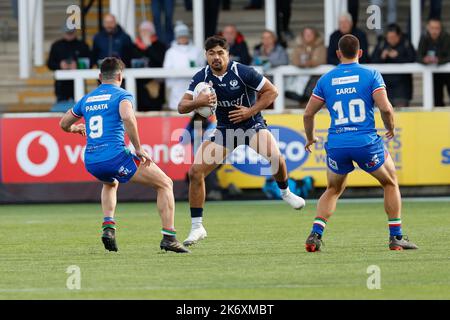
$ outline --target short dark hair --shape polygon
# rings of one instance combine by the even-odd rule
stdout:
[[[103,59],[101,63],[100,70],[103,80],[113,80],[117,74],[123,72],[125,66],[121,59],[114,57],[108,57],[104,59]]]
[[[342,54],[345,58],[351,59],[356,57],[360,48],[360,44],[358,38],[350,34],[345,34],[347,35],[342,36],[339,41],[338,43],[338,47]]]
[[[228,51],[229,50],[229,46],[225,38],[221,36],[217,35],[215,35],[207,38],[204,45],[205,46],[205,50],[207,51],[217,46],[219,46]]]
[[[402,34],[402,30],[400,26],[399,25],[395,23],[392,23],[387,26],[387,32],[395,32],[397,35],[401,35]]]
[[[431,17],[427,20],[427,24],[432,21],[437,22],[439,22],[442,26],[442,20],[437,17]]]

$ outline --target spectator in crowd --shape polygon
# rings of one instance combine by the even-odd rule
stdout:
[[[353,26],[353,21],[351,15],[346,13],[339,17],[339,29],[332,33],[329,40],[329,44],[327,56],[327,64],[339,65],[339,60],[335,52],[338,50],[338,42],[341,37],[346,34],[351,34],[355,36],[359,39],[360,43],[360,47],[363,51],[363,55],[359,60],[360,63],[365,63],[369,62],[367,48],[367,41],[366,34],[361,30]]]
[[[76,29],[70,29],[64,24],[64,34],[62,39],[58,40],[51,45],[50,53],[48,59],[47,65],[50,70],[70,70],[79,68],[89,68],[90,64],[89,59],[91,54],[88,46],[85,42],[78,40],[77,36]],[[57,102],[69,101],[74,99],[74,85],[73,80],[57,80],[54,85]]]
[[[241,63],[247,65],[251,64],[251,58],[249,52],[248,47],[243,35],[238,31],[236,25],[228,25],[224,27],[222,34],[226,40],[229,46],[229,51],[230,59]]]
[[[281,43],[283,43],[286,48],[287,46],[287,41],[288,41],[294,38],[292,33],[289,28],[291,16],[291,12],[292,0],[277,0],[276,2],[277,18],[277,35]]]
[[[387,13],[381,15],[386,17],[386,25],[394,24],[397,20],[397,0],[388,0],[387,3],[387,7],[386,9]],[[384,27],[382,24],[381,28],[374,29],[378,37],[378,42],[379,42],[383,40],[383,33]],[[371,0],[370,3],[371,5],[375,5],[381,8],[385,0]]]
[[[265,30],[262,34],[261,43],[254,47],[253,64],[256,65],[260,65],[267,69],[283,65],[289,64],[289,58],[286,49],[278,43],[276,34],[269,30]]]
[[[151,0],[151,5],[153,20],[158,38],[168,46],[170,46],[174,38],[173,18],[174,8],[174,4],[175,0]],[[164,27],[162,24],[162,16],[164,13]],[[192,2],[190,5],[192,6]]]
[[[103,19],[103,30],[95,35],[93,41],[92,64],[98,65],[100,60],[104,59],[106,57],[116,57],[121,59],[128,68],[131,62],[131,57],[134,46],[130,37],[126,32],[124,32],[120,25],[118,25],[114,16],[110,14],[106,14]]]
[[[429,65],[437,65],[450,62],[450,36],[443,28],[440,20],[433,18],[428,21],[426,34],[421,37],[417,54],[418,62]],[[433,73],[434,89],[434,106],[444,106],[444,98],[443,91],[445,86],[447,87],[447,91],[450,96],[450,73]]]
[[[379,41],[372,55],[371,61],[374,63],[406,63],[415,61],[415,53],[414,49],[408,40],[403,34],[399,25],[395,24],[388,25],[385,37]],[[394,106],[405,107],[409,105],[409,102],[412,98],[412,74],[388,74],[383,76],[387,89],[389,99],[393,104]]]
[[[183,69],[203,66],[205,62],[205,57],[203,51],[192,44],[190,40],[190,35],[188,27],[183,22],[178,22],[175,28],[175,35],[176,41],[166,53],[163,66],[164,68],[179,69]],[[170,90],[168,104],[169,109],[174,110],[178,110],[178,104],[189,85],[191,79],[170,78],[166,78],[166,88]]]
[[[132,67],[144,67],[157,68],[162,67],[166,50],[166,45],[158,39],[153,22],[145,21],[140,24],[139,31],[139,35],[136,39],[132,63]],[[162,80],[152,79],[139,79],[136,81],[137,85],[137,101],[138,111],[157,111],[161,110],[165,99],[165,85]]]
[[[326,64],[326,56],[327,52],[322,38],[319,33],[315,28],[307,27],[300,33],[297,47],[293,51],[291,57],[292,64],[297,66],[301,68],[305,68],[316,67],[323,64]]]
[[[221,5],[221,0],[206,0],[208,1],[204,1],[204,33],[205,39],[216,34],[217,32],[217,28],[219,13]]]
[[[326,63],[326,49],[324,45],[323,39],[315,28],[307,27],[302,30],[297,39],[297,45],[292,52],[291,57],[291,64],[292,64],[300,68],[309,68],[318,66]],[[311,95],[319,76],[292,76],[290,77],[286,77],[286,96],[300,102],[307,101]]]
[[[249,3],[243,8],[246,10],[253,10],[262,9],[263,5],[263,0],[249,0]]]

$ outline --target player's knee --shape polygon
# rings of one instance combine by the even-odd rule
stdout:
[[[327,191],[335,195],[341,195],[345,189],[346,188],[342,185],[330,185],[327,187]]]
[[[383,187],[399,188],[398,187],[398,181],[395,175],[387,177],[386,177],[381,183]]]
[[[157,182],[156,187],[156,189],[161,190],[172,192],[173,188],[173,182],[171,178],[170,178],[166,175],[165,175]]]
[[[189,177],[190,181],[198,181],[204,178],[204,174],[200,167],[195,165],[192,165],[189,171]]]

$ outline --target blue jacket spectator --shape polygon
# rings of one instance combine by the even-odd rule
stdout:
[[[337,65],[340,63],[338,58],[336,54],[336,50],[338,50],[338,42],[341,37],[346,34],[351,34],[355,36],[359,39],[360,43],[360,47],[363,51],[363,54],[359,61],[361,63],[369,63],[368,52],[368,48],[366,34],[361,30],[353,26],[352,16],[347,13],[340,16],[339,21],[339,29],[332,33],[329,40],[329,44],[327,54],[327,63],[330,64]]]
[[[128,68],[131,62],[131,58],[134,46],[132,41],[129,35],[123,31],[123,29],[118,25],[114,16],[108,13],[103,19],[103,30],[98,33],[94,36],[92,58],[92,63],[98,66],[98,62],[106,57],[116,57],[121,59]]]

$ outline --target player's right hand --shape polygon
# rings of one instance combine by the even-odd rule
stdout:
[[[389,138],[389,140],[393,138],[395,135],[395,134],[394,130],[388,130],[385,135],[388,140]]]
[[[72,133],[79,134],[83,136],[86,136],[86,128],[84,123],[83,123],[76,125],[72,125],[71,130]]]
[[[319,140],[315,137],[311,140],[308,140],[305,145],[305,150],[310,153],[312,153],[311,146]]]
[[[210,93],[202,92],[197,96],[196,100],[195,100],[198,106],[199,107],[208,106],[212,106],[216,105],[217,101],[217,97],[215,93]]]
[[[141,149],[137,150],[135,150],[135,153],[137,157],[141,160],[141,164],[148,167],[153,161],[150,156],[149,156],[145,150]]]

